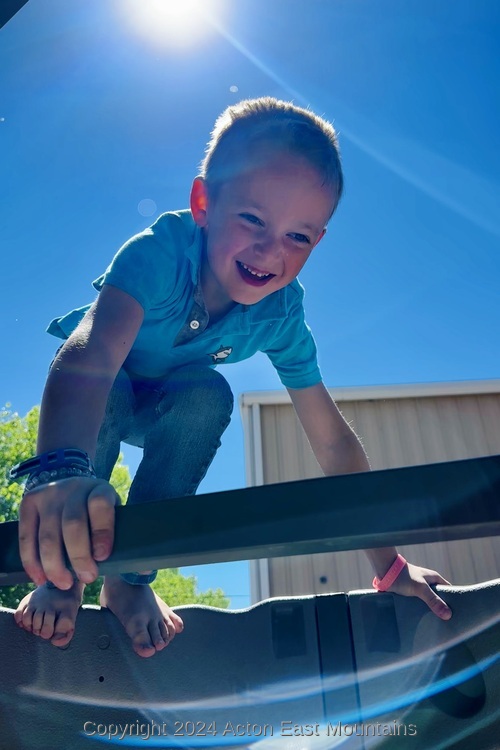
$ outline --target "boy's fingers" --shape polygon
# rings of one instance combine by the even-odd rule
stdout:
[[[106,560],[111,553],[114,540],[115,510],[115,506],[120,503],[119,497],[114,489],[110,484],[106,482],[95,487],[90,494],[88,500],[88,513],[90,522],[91,534],[91,543],[93,556],[95,560],[100,561]]]
[[[21,503],[19,513],[19,547],[21,560],[24,568],[29,577],[38,585],[42,585],[47,580],[42,567],[38,553],[38,531],[39,517],[38,510],[31,497],[25,496]]]
[[[76,484],[73,492],[68,498],[64,506],[62,517],[62,533],[67,554],[72,567],[77,577],[84,583],[90,583],[98,577],[98,569],[92,555],[89,522],[89,506],[90,488],[88,482]]]
[[[109,483],[103,480],[88,480],[76,486],[76,491],[69,497],[64,507],[62,524],[63,536],[68,556],[74,571],[82,582],[89,583],[95,580],[99,573],[95,560],[105,560],[111,552],[114,535],[114,507],[117,500],[116,492]]]
[[[427,583],[435,585],[436,584],[451,586],[452,584],[439,574],[437,573],[432,573],[434,574],[425,576],[425,581],[426,579]]]
[[[40,517],[40,524],[38,532],[38,545],[41,563],[46,577],[60,589],[69,589],[73,584],[73,577],[66,567],[63,551],[63,542],[61,532],[61,521],[60,514],[56,512],[49,512]]]
[[[73,584],[73,576],[65,565],[64,546],[72,566],[79,579],[86,583],[92,582],[99,575],[95,560],[105,560],[111,552],[114,539],[114,508],[120,501],[113,487],[103,480],[81,479],[69,480],[26,495],[20,505],[19,544],[22,563],[27,573],[40,586],[48,579],[61,589],[69,589]]]
[[[451,618],[452,614],[451,610],[445,602],[426,584],[418,587],[416,595],[424,601],[429,607],[433,613],[437,615],[440,619],[447,620]]]

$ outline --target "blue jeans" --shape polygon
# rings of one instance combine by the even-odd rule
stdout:
[[[135,504],[191,495],[195,493],[221,443],[220,438],[230,422],[233,405],[233,396],[227,381],[216,370],[201,366],[185,366],[174,371],[164,379],[156,381],[142,381],[131,379],[123,369],[119,372],[109,396],[97,443],[95,469],[98,477],[109,480],[120,451],[120,441],[143,448],[143,456],[129,491],[128,503]],[[156,575],[154,571],[150,574],[127,573],[122,575],[128,583],[144,584],[151,582]]]

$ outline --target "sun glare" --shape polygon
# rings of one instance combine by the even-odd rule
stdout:
[[[146,36],[153,42],[169,46],[191,44],[214,29],[210,23],[210,15],[215,10],[216,0],[128,0],[128,16],[134,27],[140,33]]]

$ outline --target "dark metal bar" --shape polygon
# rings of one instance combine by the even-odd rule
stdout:
[[[493,536],[500,534],[500,455],[476,459],[315,479],[196,496],[121,508],[117,511],[115,548],[109,560],[99,566],[101,573],[110,573],[322,552]],[[11,585],[27,580],[20,562],[17,540],[17,522],[0,524],[0,585]]]
[[[1,0],[0,5],[0,28],[6,24],[25,4],[27,4],[28,0]]]

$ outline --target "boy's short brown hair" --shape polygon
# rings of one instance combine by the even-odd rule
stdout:
[[[200,176],[205,179],[210,195],[215,198],[221,185],[239,173],[243,162],[255,154],[255,148],[264,144],[286,150],[305,158],[317,169],[323,180],[323,185],[332,189],[335,198],[332,214],[339,202],[343,189],[343,177],[336,131],[330,123],[307,109],[270,97],[245,100],[226,108],[216,121],[200,170]]]

